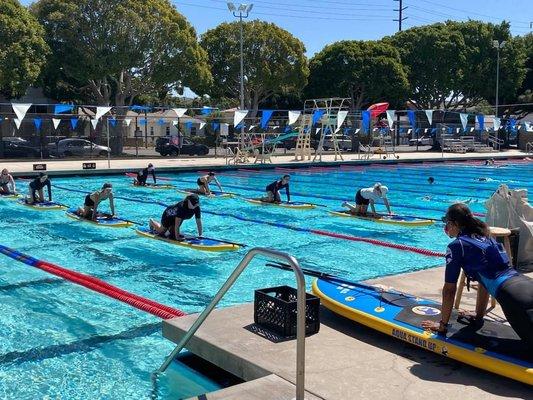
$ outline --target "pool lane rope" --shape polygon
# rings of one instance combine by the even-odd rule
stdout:
[[[427,256],[440,257],[445,257],[444,253],[412,246],[389,242],[368,238],[339,233],[314,229],[304,228],[278,222],[273,222],[255,219],[235,214],[215,212],[215,211],[202,210],[202,213],[224,217],[230,217],[238,220],[292,230],[295,231],[310,233],[318,235],[357,242],[363,242],[404,251],[407,251]],[[114,196],[114,198],[137,203],[159,205],[163,207],[168,207],[168,205],[162,202],[146,200],[134,198],[129,198],[118,196]],[[52,185],[57,188],[68,191],[87,193],[84,190],[72,189],[56,185]]]
[[[15,260],[44,271],[102,294],[127,304],[138,309],[146,312],[163,319],[168,319],[187,315],[183,311],[176,309],[137,295],[124,290],[92,276],[64,268],[48,262],[34,258],[18,251],[0,244],[0,253],[1,253]]]

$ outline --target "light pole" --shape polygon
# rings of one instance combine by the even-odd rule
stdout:
[[[496,79],[496,89],[495,110],[495,116],[498,117],[499,94],[499,72],[500,54],[500,50],[505,46],[506,42],[504,41],[493,40],[492,45],[493,43],[493,47],[497,49],[497,58]]]
[[[227,7],[234,17],[239,18],[240,34],[240,109],[244,111],[244,71],[243,48],[243,19],[248,17],[253,7],[253,4],[240,4],[237,8],[233,2],[228,2]],[[244,149],[244,123],[241,123],[241,137],[239,141]]]

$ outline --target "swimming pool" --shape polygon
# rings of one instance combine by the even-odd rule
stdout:
[[[464,165],[436,164],[303,169],[290,172],[293,199],[327,206],[304,211],[252,205],[239,199],[202,199],[205,235],[257,246],[271,247],[292,254],[305,266],[356,280],[426,268],[442,264],[442,259],[365,243],[333,238],[276,226],[247,221],[243,218],[370,238],[442,252],[448,242],[439,223],[431,227],[408,228],[330,216],[326,211],[338,209],[342,200],[352,201],[356,188],[379,181],[388,186],[393,212],[439,219],[451,201],[469,201],[473,211],[484,212],[482,202],[502,183],[531,190],[532,164],[511,164],[501,168]],[[161,337],[159,319],[128,306],[0,255],[0,301],[3,305],[0,317],[0,397],[23,399],[48,398],[76,398],[133,399],[149,398],[153,389],[150,376],[174,346]],[[199,252],[139,237],[130,229],[106,229],[69,219],[60,211],[34,211],[5,199],[0,199],[1,244],[43,260],[98,277],[124,289],[190,313],[201,310],[243,257],[245,250],[228,253]],[[150,216],[159,220],[163,207],[151,201],[170,204],[184,197],[174,190],[155,190],[133,187],[129,178],[117,176],[54,178],[54,200],[74,206],[82,205],[84,192],[92,191],[108,180],[115,186],[117,213],[129,219],[146,223]],[[257,259],[223,300],[222,306],[251,301],[256,288],[295,283],[291,273],[267,268]],[[250,197],[259,196],[266,185],[287,171],[283,169],[254,172],[245,169],[220,173],[219,178],[226,190]],[[197,174],[164,174],[179,188],[193,187]],[[184,226],[184,232],[195,233],[195,222],[187,221]],[[427,184],[427,176],[435,177],[435,185]],[[171,392],[163,387],[161,399]]]

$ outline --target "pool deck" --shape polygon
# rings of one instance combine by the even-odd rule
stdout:
[[[448,400],[457,399],[531,399],[531,387],[428,352],[340,317],[323,308],[321,312],[320,333],[306,337],[306,399],[339,399],[406,400],[424,398]],[[289,400],[295,398],[295,364],[296,340],[276,342],[250,331],[253,320],[253,304],[246,304],[233,307],[214,310],[187,346],[189,350],[240,377],[248,382],[199,397],[206,400],[239,399],[264,400]],[[370,281],[428,298],[439,300],[444,268],[440,267],[421,271],[376,279]],[[177,342],[196,319],[196,314],[165,321],[163,325],[163,334],[167,339]],[[472,309],[475,302],[475,292],[464,292],[462,307]],[[501,318],[501,311],[497,308],[489,315],[494,318]]]
[[[503,152],[483,153],[468,153],[462,154],[452,153],[416,152],[399,153],[400,160],[389,159],[385,160],[374,157],[369,160],[359,159],[357,154],[343,154],[344,161],[336,160],[333,154],[324,154],[321,162],[303,161],[294,161],[294,155],[278,155],[272,156],[272,162],[262,164],[253,162],[251,157],[249,163],[233,164],[227,165],[225,157],[193,157],[171,158],[166,157],[148,158],[106,159],[98,159],[56,160],[52,159],[28,161],[17,160],[0,162],[0,169],[7,168],[15,175],[22,175],[34,173],[32,164],[46,164],[47,171],[51,172],[55,175],[88,174],[107,174],[120,173],[145,167],[149,163],[153,163],[159,171],[189,171],[205,169],[246,168],[272,168],[278,166],[288,167],[321,166],[345,164],[391,163],[402,162],[429,162],[479,160],[491,158],[499,159],[520,158],[528,157],[526,153],[518,150],[508,150]],[[83,162],[90,163],[96,163],[96,170],[82,170]]]

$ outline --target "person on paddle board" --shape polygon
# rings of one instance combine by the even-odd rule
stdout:
[[[41,172],[38,176],[31,181],[29,185],[28,197],[26,199],[27,204],[41,203],[45,201],[44,198],[43,188],[46,186],[48,191],[48,198],[51,203],[52,199],[51,183],[49,178],[46,173]]]
[[[199,197],[197,194],[189,194],[181,201],[165,209],[161,217],[161,224],[151,218],[149,221],[149,225],[151,230],[161,236],[176,240],[183,240],[184,236],[180,234],[180,228],[184,220],[190,219],[194,216],[195,218],[198,232],[198,236],[202,237],[203,230],[201,218],[201,213]]]
[[[149,163],[147,167],[137,172],[137,175],[134,181],[134,185],[143,186],[145,186],[147,182],[148,176],[150,175],[152,176],[154,185],[157,183],[156,180],[155,169],[152,163]]]
[[[8,169],[4,168],[1,172],[0,179],[0,194],[5,195],[17,194],[16,193],[16,185],[13,176],[9,173]]]
[[[447,246],[446,257],[445,281],[442,291],[442,297],[441,318],[440,322],[428,321],[421,322],[424,328],[442,333],[446,332],[450,320],[459,277],[462,268],[467,278],[467,289],[471,280],[478,282],[477,298],[475,312],[461,312],[461,316],[469,319],[472,323],[481,325],[486,312],[490,294],[498,301],[508,322],[522,340],[533,349],[533,279],[517,272],[510,264],[509,258],[502,246],[490,237],[489,227],[482,221],[474,217],[470,209],[464,204],[458,203],[449,207],[443,220],[445,224],[445,233],[451,238],[456,239]]]
[[[109,217],[115,216],[114,198],[111,183],[104,183],[101,189],[85,196],[84,205],[85,206],[77,208],[79,209],[75,212],[80,216],[95,221],[98,215],[98,207],[102,201],[109,200],[111,214]]]
[[[382,199],[386,207],[389,214],[392,214],[390,204],[387,198],[388,188],[380,183],[378,182],[372,187],[359,189],[356,194],[355,199],[355,205],[343,201],[342,206],[348,208],[350,213],[356,215],[366,216],[368,206],[370,203],[373,217],[377,216],[375,209],[375,202]]]
[[[281,197],[279,191],[284,188],[287,196],[287,202],[290,203],[290,187],[289,189],[290,175],[283,175],[282,178],[275,181],[266,186],[266,196],[261,198],[261,201],[271,203],[282,203]]]
[[[209,185],[211,182],[215,182],[215,183],[218,187],[221,193],[222,192],[223,192],[221,185],[216,177],[214,172],[209,172],[208,174],[201,177],[197,179],[198,193],[203,194],[208,196],[212,194]]]

